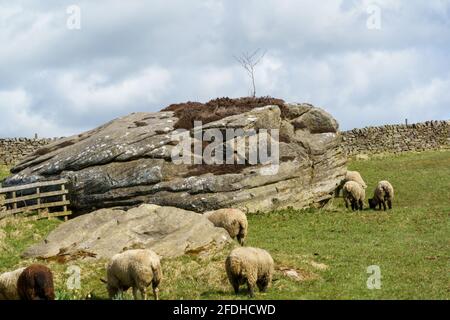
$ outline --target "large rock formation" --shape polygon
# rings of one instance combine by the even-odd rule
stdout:
[[[309,104],[288,104],[275,100],[276,105],[263,106],[271,101],[258,100],[257,108],[248,104],[241,108],[238,100],[227,99],[227,107],[220,105],[220,98],[217,103],[204,106],[196,104],[190,110],[189,105],[176,105],[154,113],[135,113],[119,118],[93,130],[49,144],[24,160],[12,170],[15,174],[4,182],[6,186],[63,178],[67,178],[70,182],[72,209],[86,212],[97,208],[116,207],[126,208],[145,203],[182,208],[199,212],[226,207],[235,207],[253,211],[273,209],[291,206],[297,208],[326,203],[332,196],[337,184],[345,174],[346,158],[341,148],[337,122],[326,112]],[[280,166],[276,175],[265,175],[268,166],[247,164],[237,165],[198,165],[173,163],[171,155],[178,142],[173,141],[172,134],[179,128],[192,129],[192,120],[203,120],[203,130],[214,128],[224,131],[228,128],[241,128],[247,132],[252,129],[279,129]]]
[[[231,240],[225,229],[215,227],[207,218],[197,213],[176,208],[144,204],[139,207],[126,211],[110,209],[102,209],[76,218],[62,224],[48,235],[44,241],[27,249],[23,254],[24,257],[53,258],[70,259],[85,255],[97,258],[109,258],[128,249],[145,248],[151,249],[161,256],[166,257],[174,257],[189,253],[199,253],[220,248]]]

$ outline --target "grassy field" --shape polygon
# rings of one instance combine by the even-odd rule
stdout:
[[[250,214],[248,245],[265,248],[272,254],[278,269],[286,267],[296,269],[301,277],[300,281],[293,280],[277,270],[273,284],[267,293],[256,293],[256,299],[450,299],[450,151],[440,152],[409,153],[397,156],[387,156],[364,161],[351,161],[348,168],[360,171],[368,185],[367,198],[371,196],[373,188],[379,180],[387,179],[393,184],[396,191],[393,210],[388,212],[365,210],[361,212],[349,212],[342,206],[342,198],[334,199],[327,209],[298,211],[294,210]],[[207,257],[197,256],[187,256],[170,260],[163,260],[164,279],[160,286],[162,299],[248,299],[245,292],[235,297],[226,278],[223,265],[227,253],[234,244],[222,251]],[[104,276],[104,261],[90,262],[81,260],[63,264],[53,262],[47,263],[55,273],[57,296],[61,299],[107,298],[106,290],[99,279]],[[38,241],[59,224],[58,220],[30,222],[16,221],[0,222],[0,272],[31,263],[20,259],[20,253],[29,245]],[[65,274],[70,263],[81,267],[81,289],[74,291],[66,290],[66,282],[70,274]],[[369,290],[366,283],[368,277],[367,266],[378,265],[381,271],[381,289]]]

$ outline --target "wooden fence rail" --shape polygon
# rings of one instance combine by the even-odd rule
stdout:
[[[67,209],[70,204],[68,197],[69,192],[66,187],[67,180],[63,179],[59,180],[34,183],[30,184],[4,188],[0,188],[0,220],[6,217],[24,213],[37,213],[36,219],[64,216],[65,221],[72,212]]]

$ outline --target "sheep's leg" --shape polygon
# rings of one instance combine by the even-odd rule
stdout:
[[[387,201],[389,209],[392,209],[392,201],[393,200],[389,199]]]
[[[356,200],[352,200],[352,210],[355,211],[358,209],[357,206],[357,201]]]
[[[120,289],[117,289],[115,297],[121,299],[123,299],[123,290],[119,288]]]
[[[381,201],[383,208],[384,211],[386,211],[386,204],[384,200],[382,201]]]
[[[239,292],[239,279],[236,279],[235,277],[231,277],[233,278],[230,278],[230,282],[234,290],[235,294],[238,294]]]
[[[255,295],[254,294],[256,284],[251,282],[252,281],[247,281],[248,288],[249,294],[249,295],[252,299]]]
[[[263,292],[264,286],[264,280],[265,279],[261,278],[259,279],[258,279],[256,283],[258,288],[260,292]]]
[[[138,289],[137,287],[133,287],[132,289],[133,295],[134,300],[138,300]]]
[[[362,200],[359,200],[359,210],[361,210],[362,212],[363,208],[363,204]]]
[[[139,290],[141,295],[141,299],[146,300],[147,300],[147,288],[143,287],[145,288],[142,288]]]
[[[259,287],[260,292],[266,292],[266,291],[268,287],[269,283],[271,280],[269,275],[266,275],[257,281],[258,289]]]
[[[348,209],[349,208],[348,199],[344,198],[345,207]]]
[[[237,239],[240,245],[243,246],[244,246],[244,236],[240,234],[238,234],[237,237]]]
[[[152,282],[152,288],[155,300],[159,300],[159,288],[158,288],[160,281],[160,276],[156,277],[154,275]]]
[[[109,298],[112,299],[116,298],[118,294],[118,292],[117,288],[114,287],[110,285],[109,286],[108,284],[107,289],[109,296]]]
[[[247,284],[250,297],[254,297],[254,293],[257,281],[256,276],[250,275],[247,278]]]

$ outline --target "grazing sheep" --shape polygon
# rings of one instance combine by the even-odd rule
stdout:
[[[350,202],[352,210],[363,210],[363,204],[365,197],[365,191],[363,187],[358,183],[353,181],[349,181],[344,184],[343,189],[343,196],[346,208],[349,208],[349,202]]]
[[[380,210],[381,210],[382,205],[385,212],[386,210],[386,201],[390,210],[391,208],[392,210],[392,201],[394,197],[394,190],[391,184],[387,181],[380,181],[375,189],[373,198],[369,199],[369,205],[371,209],[375,209],[378,204]]]
[[[359,172],[355,171],[347,171],[345,178],[343,179],[339,185],[336,190],[336,196],[339,196],[340,190],[342,189],[346,182],[351,181],[357,182],[359,184],[365,189],[368,187],[362,178]]]
[[[356,182],[362,186],[365,189],[368,187],[362,178],[359,172],[355,171],[347,171],[345,179],[347,181],[352,181]]]
[[[55,298],[54,288],[53,281],[53,275],[50,269],[43,265],[37,264],[33,264],[23,270],[18,279],[17,283],[18,293],[21,300],[54,300]]]
[[[107,266],[107,280],[105,281],[110,298],[114,298],[116,295],[128,290],[131,286],[134,299],[138,299],[137,293],[139,289],[142,299],[147,300],[147,288],[152,284],[155,301],[159,299],[158,290],[158,286],[162,278],[162,274],[160,260],[157,254],[151,250],[147,249],[137,249],[133,250],[129,250],[113,256]]]
[[[274,262],[270,254],[265,250],[257,248],[247,247],[240,247],[231,251],[225,262],[225,267],[228,278],[236,294],[239,292],[239,286],[247,283],[250,297],[254,296],[255,285],[257,286],[261,292],[265,292],[271,282],[274,269]]]
[[[248,222],[245,213],[238,209],[220,209],[214,211],[206,212],[205,215],[216,227],[220,227],[225,229],[229,234],[232,239],[237,238],[238,242],[243,246],[247,235],[248,229]]]
[[[0,300],[19,300],[20,298],[17,289],[17,284],[19,276],[20,276],[25,269],[24,267],[13,271],[4,273],[0,275]]]

